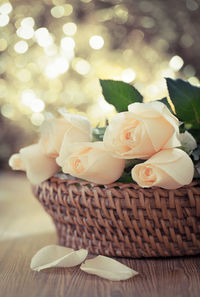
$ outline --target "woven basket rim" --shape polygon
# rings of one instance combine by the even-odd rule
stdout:
[[[60,175],[50,177],[49,179],[41,183],[49,182],[54,183],[52,182],[61,183],[76,184],[80,184],[80,186],[84,186],[89,185],[93,187],[99,187],[107,189],[112,188],[118,188],[120,187],[121,189],[126,188],[132,188],[136,190],[151,191],[155,191],[157,190],[170,192],[168,191],[178,191],[185,190],[187,189],[195,186],[195,187],[199,186],[200,189],[200,179],[198,178],[194,178],[190,184],[182,186],[182,187],[175,189],[166,189],[159,187],[154,186],[154,187],[147,188],[143,188],[139,186],[135,181],[127,183],[123,182],[116,182],[108,184],[100,184],[92,182],[86,181],[88,180],[83,180],[70,175],[64,174],[63,173],[59,176]]]

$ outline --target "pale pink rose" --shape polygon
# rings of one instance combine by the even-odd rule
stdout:
[[[44,154],[39,144],[36,144],[23,148],[19,151],[19,154],[13,154],[9,160],[9,165],[15,170],[19,170],[26,171],[27,177],[33,185],[34,184],[38,184],[43,181],[47,179],[57,172],[59,168],[57,164],[56,163],[55,159],[49,157]]]
[[[174,116],[172,114],[164,104],[160,102],[150,102],[146,103],[134,103],[128,106],[129,111],[117,114],[111,121],[105,132],[104,139],[105,148],[110,151],[112,155],[119,158],[132,159],[136,158],[147,159],[160,150],[180,146],[180,142],[178,138],[179,128],[179,124],[178,119]]]
[[[82,179],[100,184],[108,184],[113,182],[117,180],[121,175],[124,169],[125,160],[114,158],[106,151],[102,142],[89,142],[73,143],[70,145],[64,140],[60,152],[59,156],[56,160],[58,164],[62,167],[63,172]]]
[[[87,118],[80,115],[66,113],[63,118],[57,119],[53,119],[45,121],[41,128],[41,133],[40,144],[42,145],[44,153],[51,157],[57,157],[59,153],[64,136],[65,134],[65,138],[68,143],[74,142],[89,141],[91,140],[91,126],[89,121]]]
[[[143,163],[136,165],[132,170],[132,177],[138,184],[140,186],[144,188],[149,187],[155,186],[167,189],[176,189],[183,186],[188,184],[192,181],[194,174],[194,166],[192,161],[190,157],[183,151],[174,147],[173,149],[162,150]]]

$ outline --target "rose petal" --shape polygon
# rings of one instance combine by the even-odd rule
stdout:
[[[69,143],[76,141],[91,141],[91,126],[89,120],[85,117],[80,115],[64,113],[63,118],[55,119],[48,120],[43,123],[41,127],[41,137],[40,142],[45,154],[51,157],[57,157],[59,153],[63,141],[64,135],[66,139]]]
[[[74,114],[64,113],[63,116],[70,122],[72,126],[77,128],[81,130],[83,133],[89,135],[86,137],[91,137],[91,125],[89,119],[84,116],[78,114]]]
[[[162,139],[167,141],[167,136],[169,137],[168,142],[164,143],[163,148],[168,148],[180,146],[180,142],[178,138],[179,127],[179,123],[177,118],[170,112],[166,105],[158,101],[152,101],[154,102],[138,103],[133,103],[128,106],[128,110],[134,113],[139,117],[143,117],[146,123],[146,126],[153,143],[157,152],[162,146]],[[157,128],[151,127],[154,121],[161,124],[162,122],[162,129],[160,129],[164,135],[160,134]],[[165,123],[163,122],[164,118],[166,121]],[[160,116],[160,120],[158,119]]]
[[[158,129],[158,118],[148,118],[144,120],[144,125],[149,136],[152,142],[155,151],[158,151],[165,146],[169,139],[172,137],[174,129],[170,124],[170,123],[165,120],[164,118],[160,118],[159,121],[160,124],[162,124],[162,129]],[[165,131],[165,133],[162,132]]]
[[[39,271],[43,269],[49,268],[52,267],[71,267],[76,266],[82,263],[85,259],[87,257],[88,251],[84,249],[82,249],[75,251],[73,249],[60,246],[56,245],[50,245],[44,247],[37,252],[32,258],[30,267],[32,270]]]
[[[158,153],[151,158],[151,163],[157,164],[155,165],[162,170],[172,178],[178,183],[181,185],[185,185],[190,184],[192,180],[194,175],[194,166],[192,161],[188,154],[181,150],[176,148],[172,149],[164,150]],[[157,154],[157,158],[155,160],[155,158]],[[165,160],[165,162],[162,161]]]
[[[128,110],[136,114],[137,114],[138,117],[145,118],[153,118],[157,117],[162,113],[164,104],[158,101],[154,101],[152,102],[148,102],[142,103],[136,102],[129,105],[128,106]]]
[[[41,148],[40,144],[35,144],[24,148],[20,150],[20,156],[23,161],[23,163],[25,166],[27,177],[31,182],[33,184],[38,184],[52,176],[53,174],[57,172],[59,168],[54,158],[51,158],[44,154]]]
[[[138,274],[138,273],[127,266],[111,258],[100,255],[92,259],[86,260],[85,263],[81,264],[81,265],[80,269],[88,273],[96,275],[101,277],[104,278],[115,281],[124,280],[128,279]]]
[[[43,149],[44,153],[50,157],[55,157],[58,155],[62,142],[63,137],[68,128],[69,129],[70,129],[69,122],[64,119],[50,119],[52,120],[47,120],[43,122],[42,126],[40,128],[41,137],[40,139],[40,143]]]
[[[14,170],[20,170],[24,171],[26,170],[25,165],[22,159],[21,158],[20,154],[13,154],[9,159],[9,166]]]

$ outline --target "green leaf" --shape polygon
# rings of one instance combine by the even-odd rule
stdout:
[[[131,85],[121,81],[105,80],[100,80],[100,83],[102,88],[103,94],[107,102],[113,105],[119,113],[120,112],[127,111],[129,103],[130,104],[136,102],[142,102],[143,98],[141,94],[137,91],[137,89],[132,86]]]
[[[97,141],[101,141],[103,140],[104,132],[105,134],[106,127],[95,127],[97,128],[93,128],[92,133],[92,138],[93,142]]]
[[[160,102],[161,102],[166,105],[168,109],[169,109],[171,113],[173,113],[172,109],[167,99],[167,97],[165,97],[159,100],[156,100]]]
[[[199,129],[188,129],[188,130],[196,140],[198,142],[200,142],[200,126]]]
[[[200,130],[200,88],[195,86],[192,86],[190,83],[180,79],[174,80],[170,78],[166,78],[167,84],[168,89],[170,97],[175,108],[176,114],[179,119],[187,124],[191,125],[191,128]]]
[[[179,132],[182,133],[183,133],[187,130],[184,123],[182,122],[180,122],[179,125]]]
[[[144,160],[140,159],[128,159],[126,160],[125,161],[125,167],[124,171],[127,173],[128,173],[132,174],[131,173],[132,168],[136,165],[144,162]]]
[[[117,181],[118,182],[130,183],[134,181],[133,180],[131,176],[132,175],[125,172],[123,172],[121,176]]]

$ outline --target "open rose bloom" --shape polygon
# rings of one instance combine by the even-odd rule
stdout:
[[[168,189],[175,189],[188,184],[192,181],[194,173],[194,167],[191,159],[183,150],[176,148],[181,146],[181,141],[185,142],[179,132],[179,121],[162,102],[158,102],[138,103],[129,104],[127,111],[118,113],[106,128],[103,137],[103,141],[92,142],[92,130],[91,125],[88,119],[82,116],[69,114],[66,113],[62,118],[49,120],[44,123],[41,128],[41,134],[38,143],[20,150],[19,154],[14,154],[9,161],[9,165],[15,170],[21,170],[25,171],[29,180],[34,184],[39,183],[49,178],[60,170],[75,177],[99,184],[107,184],[115,182],[122,176],[125,169],[126,160],[140,159],[143,163],[139,164],[132,168],[130,173],[134,182],[136,182],[142,187],[149,187],[156,186]],[[190,147],[186,149],[191,152],[196,147],[195,140],[190,137]]]
[[[180,142],[178,138],[179,123],[176,117],[172,115],[166,106],[160,102],[150,102],[148,103],[135,103],[128,106],[129,111],[120,113],[115,116],[106,130],[104,137],[104,143],[106,148],[111,152],[113,156],[120,158],[131,159],[138,158],[143,159],[147,159],[160,150],[173,147],[180,146]]]

